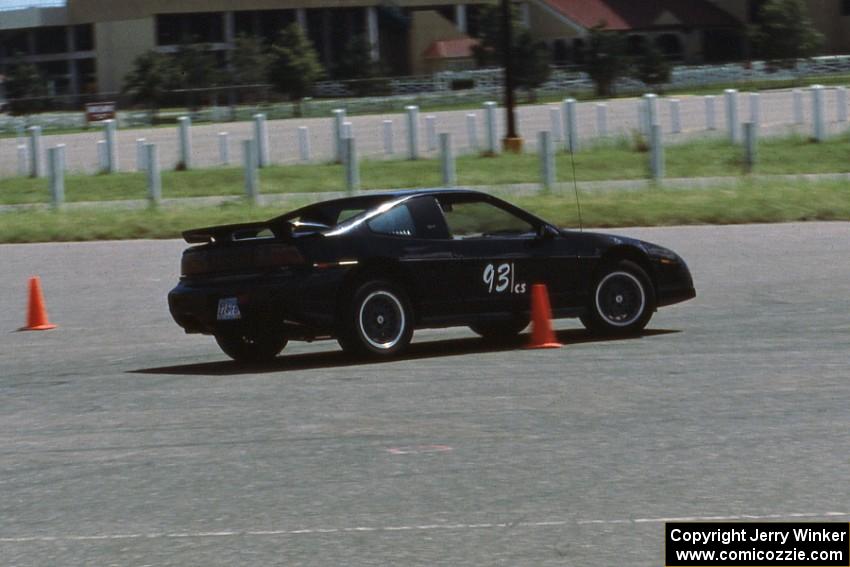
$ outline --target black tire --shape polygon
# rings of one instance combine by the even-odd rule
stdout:
[[[379,357],[390,357],[401,353],[411,342],[413,331],[413,315],[407,295],[400,286],[385,280],[370,280],[359,285],[342,310],[339,325],[338,342],[345,351],[352,354]]]
[[[528,320],[524,319],[514,319],[516,320],[481,323],[477,323],[469,326],[471,330],[482,337],[485,341],[492,342],[507,342],[516,338],[528,325]]]
[[[581,317],[581,321],[588,330],[595,334],[606,335],[627,335],[639,333],[648,323],[656,309],[655,293],[651,280],[643,269],[636,263],[626,260],[620,260],[601,267],[594,282],[588,302],[586,314]]]
[[[254,363],[271,361],[281,352],[288,342],[287,337],[274,333],[261,335],[242,333],[223,333],[215,335],[216,341],[223,352],[236,361]]]

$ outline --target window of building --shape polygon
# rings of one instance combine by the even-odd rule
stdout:
[[[172,45],[188,43],[219,43],[224,41],[224,23],[223,14],[219,12],[211,12],[207,13],[173,14],[160,14],[156,16],[157,45]]]
[[[64,53],[68,50],[68,40],[66,28],[62,26],[39,27],[34,30],[35,38],[35,53],[40,55]]]
[[[90,51],[95,49],[95,44],[93,30],[93,26],[90,24],[82,24],[74,26],[75,49],[78,51]]]
[[[10,58],[19,55],[24,55],[29,54],[28,31],[24,30],[12,30],[0,32],[0,58]]]
[[[841,12],[843,16],[850,16],[850,0],[842,0]]]

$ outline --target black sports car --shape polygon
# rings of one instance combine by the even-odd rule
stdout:
[[[547,284],[554,318],[578,317],[592,333],[627,334],[643,330],[656,309],[695,297],[692,279],[685,262],[674,252],[656,245],[624,237],[561,229],[492,195],[466,190],[414,190],[357,196],[313,204],[267,221],[190,230],[182,235],[192,246],[183,252],[181,281],[167,297],[173,318],[188,333],[212,334],[224,352],[234,359],[256,361],[275,357],[290,340],[337,339],[345,351],[381,356],[395,355],[408,346],[415,328],[467,326],[488,340],[516,336],[529,322],[531,284]]]

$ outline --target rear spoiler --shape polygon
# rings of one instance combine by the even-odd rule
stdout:
[[[281,227],[265,222],[248,223],[225,225],[193,229],[183,232],[182,235],[186,242],[192,244],[246,240],[261,238],[280,237],[282,232]]]

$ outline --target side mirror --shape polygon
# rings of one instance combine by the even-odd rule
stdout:
[[[557,237],[560,233],[557,229],[548,224],[544,224],[539,227],[538,233],[538,237],[542,239],[551,239]]]

